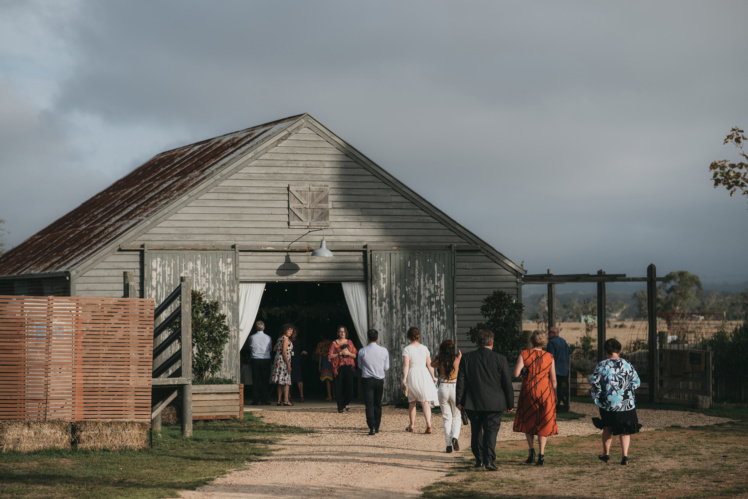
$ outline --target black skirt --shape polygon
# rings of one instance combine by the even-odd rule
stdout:
[[[642,425],[638,423],[638,418],[635,409],[627,411],[606,411],[599,407],[600,418],[592,418],[593,423],[596,428],[601,429],[607,427],[611,427],[613,435],[628,435],[638,433]]]

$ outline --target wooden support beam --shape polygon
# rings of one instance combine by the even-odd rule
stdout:
[[[547,296],[548,318],[548,328],[556,326],[555,315],[555,283],[550,282],[547,287]],[[552,269],[548,269],[547,272],[548,276],[554,275]]]
[[[137,298],[136,294],[135,285],[133,278],[133,271],[124,271],[123,274],[123,298]]]
[[[181,338],[181,373],[182,377],[190,380],[189,384],[182,385],[181,391],[182,393],[182,433],[184,437],[191,437],[193,432],[192,423],[192,341],[191,342],[192,317],[191,304],[192,282],[190,277],[180,277],[180,287],[181,291],[180,298],[181,317],[180,321],[182,337]]]
[[[606,295],[605,280],[602,279],[597,282],[597,328],[598,356],[598,362],[602,361],[605,357],[605,355],[603,347],[606,340]],[[603,270],[599,270],[597,275],[602,278],[606,275]]]
[[[657,399],[659,390],[659,353],[657,323],[657,312],[656,305],[657,289],[656,268],[654,264],[650,264],[647,269],[647,299],[648,321],[649,370],[648,374],[649,388],[649,401],[654,403]]]

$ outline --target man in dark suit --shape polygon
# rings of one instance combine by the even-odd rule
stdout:
[[[493,351],[494,333],[487,330],[480,330],[476,337],[478,349],[463,356],[459,368],[456,389],[456,405],[462,411],[466,411],[471,427],[471,447],[476,460],[475,467],[485,466],[486,470],[497,471],[494,461],[496,440],[500,425],[502,412],[507,411],[511,412],[514,407],[514,397],[510,367],[505,356]]]

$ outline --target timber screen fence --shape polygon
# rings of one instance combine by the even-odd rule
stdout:
[[[60,297],[0,296],[0,420],[125,421],[151,422],[151,386],[154,302],[149,299],[128,299]]]

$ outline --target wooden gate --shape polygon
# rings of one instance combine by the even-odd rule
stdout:
[[[421,341],[434,356],[440,343],[445,339],[455,339],[454,290],[454,253],[450,251],[410,251],[373,251],[371,255],[371,326],[380,331],[381,344],[389,349],[391,361],[390,370],[385,379],[384,398],[385,402],[395,402],[401,395],[400,383],[402,376],[402,350],[409,343],[406,337],[407,328],[417,326],[423,335]]]

